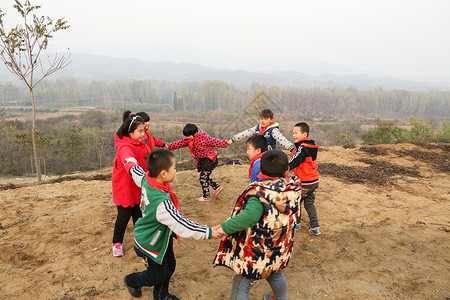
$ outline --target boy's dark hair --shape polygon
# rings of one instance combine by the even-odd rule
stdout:
[[[149,122],[150,120],[150,119],[149,115],[145,112],[139,112],[135,114],[139,116],[145,121],[143,122]]]
[[[155,148],[157,149],[152,150],[148,156],[147,161],[147,165],[148,173],[150,177],[155,178],[164,170],[168,171],[172,165],[175,159],[175,155],[169,150],[160,148]]]
[[[260,112],[260,118],[268,118],[273,119],[274,117],[274,113],[269,109],[265,109]]]
[[[187,137],[192,135],[193,136],[198,132],[198,128],[195,124],[191,124],[189,123],[187,124],[186,124],[183,130],[183,135]]]
[[[288,159],[286,154],[280,150],[271,150],[264,153],[261,158],[261,162],[260,166],[262,174],[272,177],[283,177],[285,173],[288,169]]]
[[[121,140],[124,136],[129,137],[130,137],[129,133],[135,131],[138,126],[142,124],[144,124],[144,120],[139,116],[135,114],[133,114],[129,111],[125,111],[123,115],[123,122],[120,128],[118,129],[117,134]]]
[[[294,127],[299,127],[302,133],[306,132],[308,137],[309,137],[309,126],[308,124],[304,122],[299,122],[301,123],[297,123]]]
[[[264,152],[265,152],[269,149],[268,148],[267,142],[265,137],[261,135],[255,135],[248,138],[248,139],[246,143],[249,144],[250,144],[256,149],[261,149],[261,153]]]

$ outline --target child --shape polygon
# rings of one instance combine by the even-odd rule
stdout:
[[[223,189],[220,185],[215,182],[210,176],[213,170],[218,164],[217,158],[218,154],[214,147],[226,148],[228,145],[228,141],[212,138],[206,133],[202,131],[194,124],[186,124],[183,130],[184,139],[173,143],[167,143],[167,149],[172,150],[188,146],[191,154],[196,159],[198,172],[200,172],[199,180],[202,187],[203,196],[195,200],[202,202],[210,200],[210,195],[209,186],[211,186],[214,190],[213,196],[217,196]]]
[[[165,147],[165,143],[161,140],[157,138],[152,136],[149,131],[150,118],[148,114],[144,112],[139,112],[135,114],[139,116],[145,121],[144,125],[145,135],[143,139],[147,147],[147,152],[150,153],[155,147],[155,146],[164,148]]]
[[[310,224],[308,232],[314,235],[320,235],[321,231],[318,220],[315,205],[315,195],[319,185],[319,178],[317,158],[318,147],[314,141],[309,138],[309,127],[307,123],[302,122],[296,124],[293,129],[293,135],[296,151],[292,153],[289,163],[289,168],[294,171],[295,175],[300,178],[302,184],[302,188],[304,192],[302,196],[302,201],[304,201],[304,206],[309,216]],[[296,226],[296,230],[300,228],[300,217]]]
[[[258,181],[257,175],[261,174],[260,167],[260,161],[261,157],[267,150],[267,142],[265,138],[260,135],[254,135],[248,139],[246,143],[247,145],[247,156],[251,161],[249,169],[249,174],[250,182]]]
[[[139,187],[135,185],[128,171],[134,166],[138,165],[146,170],[146,162],[147,152],[145,144],[142,140],[144,136],[144,122],[142,118],[136,115],[131,115],[131,111],[126,111],[123,116],[123,123],[115,135],[115,142],[116,154],[112,174],[112,187],[113,201],[117,207],[117,217],[115,223],[112,245],[113,252],[113,256],[119,257],[124,255],[123,246],[123,238],[130,218],[131,216],[134,224],[141,216],[141,212],[139,208],[140,196],[141,192]]]
[[[269,109],[263,109],[260,114],[260,124],[236,134],[228,141],[229,145],[236,141],[238,141],[256,134],[261,135],[265,137],[268,145],[268,150],[276,149],[276,142],[278,141],[283,147],[291,152],[294,148],[294,145],[283,136],[279,130],[279,124],[273,121],[274,116],[273,112]]]
[[[287,285],[282,269],[287,266],[292,252],[294,228],[300,207],[301,187],[300,181],[295,177],[286,177],[288,166],[288,160],[286,154],[279,150],[273,150],[265,152],[261,159],[261,168],[262,174],[258,176],[260,180],[249,185],[239,197],[230,218],[217,229],[217,233],[228,234],[222,239],[213,264],[226,266],[236,272],[233,282],[230,299],[248,299],[248,294],[255,280],[265,279],[269,282],[276,299],[287,299]],[[267,293],[265,298],[270,299],[271,293]]]
[[[170,279],[175,270],[176,262],[173,250],[173,233],[181,237],[199,239],[209,239],[217,236],[209,226],[196,224],[179,213],[179,202],[170,185],[175,176],[175,155],[167,149],[155,149],[149,155],[147,161],[148,175],[138,166],[131,168],[131,174],[136,185],[142,188],[142,195],[140,205],[142,216],[136,223],[134,231],[135,253],[143,259],[147,269],[144,271],[127,275],[124,280],[128,290],[133,297],[142,297],[141,286],[154,286],[153,295],[154,299],[163,300],[176,300],[180,298],[168,293]]]

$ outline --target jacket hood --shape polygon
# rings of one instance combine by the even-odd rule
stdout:
[[[267,180],[258,182],[257,185],[260,186],[256,188],[257,196],[260,196],[265,199],[276,207],[280,212],[287,215],[292,208],[289,201],[285,200],[296,198],[289,195],[294,194],[301,194],[301,181],[295,176],[290,176],[286,178],[280,178],[276,180]],[[274,198],[273,195],[275,192],[278,196]],[[268,195],[271,194],[271,196]]]

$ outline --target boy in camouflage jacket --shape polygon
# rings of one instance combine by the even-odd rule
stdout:
[[[259,181],[251,183],[238,198],[230,218],[219,227],[218,232],[225,235],[220,244],[213,265],[220,265],[228,267],[236,272],[233,283],[230,299],[247,299],[254,280],[266,279],[271,286],[276,299],[287,299],[287,285],[282,270],[288,263],[291,256],[295,224],[300,210],[301,184],[297,177],[287,177],[288,161],[286,154],[279,150],[272,150],[266,152],[261,159],[261,168],[262,174],[258,175]],[[268,292],[267,297],[272,296]]]

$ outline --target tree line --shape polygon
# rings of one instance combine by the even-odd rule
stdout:
[[[116,110],[104,112],[97,110],[90,110],[78,116],[69,115],[43,120],[37,120],[36,140],[39,153],[39,164],[43,174],[65,174],[80,171],[89,171],[112,166],[115,155],[114,135],[120,125],[123,111]],[[327,117],[322,119],[300,118],[313,125],[311,135],[321,146],[332,145],[353,145],[362,142],[366,144],[381,144],[403,142],[438,143],[450,143],[450,124],[446,121],[442,123],[442,127],[436,128],[422,119],[411,118],[408,128],[396,126],[393,122],[380,121],[369,130],[362,130],[360,121],[339,120]],[[238,113],[224,113],[211,111],[207,113],[191,111],[187,114],[180,112],[165,114],[151,114],[151,121],[150,130],[152,134],[166,142],[173,142],[183,137],[182,128],[185,123],[194,122],[203,130],[212,136],[223,139],[229,139],[238,129],[230,126],[242,119],[242,115]],[[13,175],[17,176],[35,173],[32,151],[30,121],[6,120],[4,110],[0,108],[0,175]],[[222,160],[227,156],[245,157],[245,141],[224,149],[218,149]],[[292,141],[291,134],[292,126],[300,120],[292,120],[277,113],[283,135]],[[178,161],[190,159],[189,149],[185,148],[175,152]],[[250,123],[241,124],[239,129],[245,129],[252,121],[255,125],[258,118],[254,118]]]
[[[208,80],[200,82],[174,82],[150,80],[92,81],[82,81],[72,78],[64,78],[55,80],[42,82],[36,89],[35,94],[36,103],[38,108],[49,107],[53,108],[72,106],[91,106],[106,109],[125,109],[131,107],[141,107],[155,112],[200,111],[240,112],[248,106],[255,92],[264,92],[267,96],[284,115],[300,114],[312,116],[334,116],[338,118],[357,115],[366,115],[386,117],[422,117],[433,116],[441,120],[450,119],[450,91],[440,91],[418,92],[402,90],[385,90],[381,88],[377,88],[370,90],[361,90],[351,87],[345,89],[331,88],[301,88],[260,85],[256,83],[247,89],[216,80]],[[0,83],[0,106],[30,106],[29,98],[26,90],[11,83]]]

